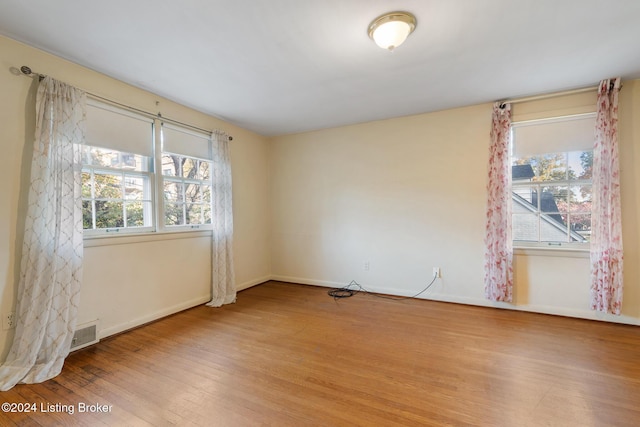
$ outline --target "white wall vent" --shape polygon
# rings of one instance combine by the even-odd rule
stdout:
[[[93,321],[77,326],[74,336],[71,343],[71,351],[77,350],[88,346],[96,343],[99,341],[97,333],[98,320]]]

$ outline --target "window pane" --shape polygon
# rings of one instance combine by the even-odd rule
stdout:
[[[182,167],[182,175],[183,177],[192,179],[197,178],[197,171],[198,173],[197,165],[197,161],[193,159],[189,158],[183,158]]]
[[[210,162],[200,161],[199,164],[199,169],[198,178],[203,180],[207,180],[210,179]]]
[[[166,203],[165,208],[165,225],[184,225],[184,215],[183,210],[185,205],[181,203]]]
[[[581,179],[590,180],[592,177],[593,155],[593,151],[577,151],[568,153],[568,163],[570,170],[569,179]]]
[[[187,224],[202,224],[201,212],[202,214],[202,205],[196,204],[186,204],[187,220]]]
[[[90,164],[94,166],[103,166],[112,167],[114,164],[116,168],[119,163],[118,156],[118,152],[113,150],[105,149],[97,147],[88,147],[89,151],[88,155]]]
[[[529,158],[529,162],[533,168],[535,173],[534,181],[539,182],[563,180],[567,180],[567,161],[565,153],[552,153],[531,157]]]
[[[145,226],[144,215],[144,211],[143,202],[130,202],[126,204],[127,227],[136,226]]]
[[[132,200],[141,200],[147,198],[145,195],[145,179],[141,177],[130,176],[126,175],[125,178],[125,183],[124,187],[125,195],[125,199]]]
[[[568,213],[568,186],[545,186],[541,188],[540,207],[541,212],[550,213]]]
[[[182,172],[181,171],[181,157],[176,155],[166,154],[162,154],[162,174],[166,176],[181,176]]]
[[[86,201],[86,200],[82,202],[83,222],[83,229],[93,229],[92,208],[92,202],[90,201]]]
[[[91,198],[92,194],[91,189],[91,174],[88,172],[83,171],[82,174],[81,178],[82,184],[82,197],[85,198]]]
[[[124,226],[123,203],[120,201],[107,201],[95,200],[96,212],[96,228],[109,228],[122,227]]]
[[[204,223],[207,224],[211,224],[211,206],[210,204],[206,204],[202,206]]]
[[[81,147],[81,161],[83,165],[90,165],[91,163],[91,147],[83,144]]]
[[[540,219],[540,242],[560,242],[564,243],[569,242],[567,225],[564,220],[566,218],[560,218],[560,215],[548,214],[543,214]]]
[[[201,185],[194,183],[187,183],[185,186],[185,193],[186,201],[194,203],[195,202],[201,202]]]
[[[211,186],[206,185],[202,185],[201,188],[202,196],[202,200],[205,202],[210,203],[211,201]]]
[[[526,241],[538,241],[539,235],[539,217],[536,213],[528,214],[514,214],[512,224],[513,236],[513,240]]]
[[[150,157],[128,153],[97,147],[85,146],[83,150],[83,164],[100,167],[103,166],[113,168],[123,169],[147,172],[149,169]]]
[[[145,226],[149,227],[153,226],[153,217],[154,207],[152,202],[150,201],[143,202],[144,225]]]
[[[570,211],[578,213],[586,213],[591,212],[592,206],[592,184],[586,184],[579,186],[571,186],[570,189],[571,190],[569,195],[570,199]]]
[[[171,202],[180,202],[184,201],[184,197],[183,186],[182,182],[177,182],[173,181],[165,180],[164,185],[164,200]]]
[[[122,153],[120,158],[121,162],[120,167],[124,169],[146,172],[149,171],[150,158],[145,156],[138,155],[126,153]]]
[[[93,174],[95,197],[91,198],[91,188],[88,184],[91,180],[91,173],[84,171],[82,175],[83,183],[83,198],[88,200],[83,200],[83,228],[88,229],[97,229],[147,226],[151,227],[153,223],[153,215],[150,188],[150,180],[148,176],[112,174],[100,171]]]
[[[516,205],[523,205],[529,208],[538,209],[537,194],[537,186],[523,186],[519,185],[517,186],[513,186],[512,190],[514,198],[514,202],[517,202]],[[519,207],[514,205],[514,212],[516,212],[515,209]]]
[[[94,175],[95,194],[95,198],[107,199],[110,198],[122,198],[122,192],[121,187],[122,177],[119,175],[96,173]]]
[[[570,216],[570,225],[572,233],[572,241],[590,241],[591,231],[591,214],[574,214]],[[579,235],[583,240],[578,239]]]

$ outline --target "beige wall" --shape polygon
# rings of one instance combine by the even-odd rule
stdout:
[[[56,57],[0,36],[0,91],[3,101],[0,105],[0,133],[5,161],[0,173],[0,314],[14,310],[26,196],[34,129],[35,83],[32,79],[12,74],[10,68],[25,65],[90,92],[147,111],[161,111],[163,116],[208,129],[221,128],[234,136],[231,148],[233,183],[235,237],[234,245],[236,275],[238,288],[245,288],[268,279],[270,275],[268,197],[268,142],[265,138]],[[99,319],[100,336],[105,336],[203,302],[210,298],[210,240],[197,233],[190,238],[140,242],[103,246],[93,240],[85,246],[84,275],[78,323]],[[13,331],[0,331],[0,352],[6,354]]]
[[[0,171],[0,314],[14,310],[15,300],[34,122],[35,83],[30,79],[12,74],[9,68],[26,65],[93,93],[147,111],[161,111],[164,116],[205,128],[222,128],[235,136],[232,145],[236,278],[240,289],[271,278],[327,286],[343,286],[353,279],[374,291],[411,296],[429,284],[434,266],[442,269],[442,277],[424,294],[425,298],[491,306],[483,297],[483,242],[485,222],[485,192],[491,108],[489,104],[268,139],[0,36],[0,87],[4,102],[0,106],[0,135],[6,160]],[[106,336],[208,300],[209,296],[209,239],[197,233],[190,237],[130,243],[127,239],[109,241],[115,245],[87,242],[79,323],[99,319],[100,336]],[[640,174],[634,166],[640,162],[640,81],[625,82],[620,101],[620,131],[625,253],[625,301],[621,318],[597,314],[589,310],[589,261],[582,253],[552,254],[534,250],[515,256],[516,291],[514,304],[494,304],[502,307],[640,324],[639,246]],[[536,118],[541,112],[578,113],[591,109],[593,93],[569,100],[558,98],[515,108],[520,119]],[[0,331],[0,352],[6,354],[13,331]]]
[[[554,253],[539,251],[519,252],[515,260],[515,301],[514,305],[489,303],[483,296],[483,241],[485,224],[486,184],[491,108],[489,104],[273,138],[271,151],[272,265],[273,276],[281,280],[330,286],[342,286],[354,279],[370,290],[400,295],[414,295],[431,281],[433,266],[442,268],[442,277],[424,294],[426,298],[640,324],[640,299],[638,233],[640,182],[634,165],[640,163],[638,117],[640,106],[640,81],[626,82],[620,98],[620,132],[625,252],[625,297],[622,317],[600,315],[589,310],[589,262],[587,254],[574,252]],[[513,109],[519,120],[532,119],[547,114],[575,114],[594,110],[595,96],[594,92],[516,105]],[[368,272],[363,268],[365,262],[371,263]]]

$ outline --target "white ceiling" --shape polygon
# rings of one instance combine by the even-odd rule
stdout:
[[[640,0],[179,0],[120,0],[98,1],[76,0],[0,0],[0,33],[263,135],[278,135],[427,112],[502,99],[594,85],[605,77],[640,78]],[[392,53],[379,49],[367,36],[368,25],[378,14],[403,9],[416,15],[418,26],[406,42]]]

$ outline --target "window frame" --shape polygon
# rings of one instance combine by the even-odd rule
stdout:
[[[152,224],[141,226],[130,226],[83,229],[83,234],[89,237],[110,235],[151,233],[156,229],[155,225],[156,221],[154,213],[154,178],[152,173],[148,171],[134,171],[117,168],[111,168],[104,166],[82,165],[82,173],[90,173],[92,184],[96,181],[94,178],[96,173],[100,173],[106,175],[119,175],[122,179],[120,187],[122,198],[112,198],[108,199],[95,197],[95,185],[91,186],[91,198],[82,197],[82,202],[90,201],[94,207],[92,209],[92,224],[95,224],[96,216],[95,201],[111,200],[123,203],[123,218],[126,222],[126,213],[125,206],[133,201],[133,199],[127,199],[124,193],[124,188],[127,176],[140,177],[147,180],[149,198],[140,200],[143,204],[148,202],[151,211],[148,218]]]
[[[121,193],[122,199],[113,199],[123,203],[123,217],[126,203],[129,201],[124,193],[125,180],[127,176],[143,177],[149,185],[149,198],[144,198],[141,202],[146,203],[150,202],[150,213],[151,225],[83,229],[83,236],[85,240],[122,237],[128,236],[137,240],[138,236],[143,239],[156,235],[174,235],[178,233],[190,233],[194,235],[205,233],[209,234],[213,228],[212,222],[204,224],[169,225],[165,224],[164,175],[162,168],[162,129],[165,123],[161,117],[145,114],[136,110],[95,99],[89,99],[90,104],[94,107],[136,118],[143,117],[152,124],[150,139],[151,156],[144,156],[148,161],[148,171],[136,171],[124,168],[111,167],[102,165],[85,164],[83,156],[81,167],[81,173],[90,173],[92,180],[96,172],[122,176]],[[213,160],[194,157],[186,154],[172,153],[173,154],[209,163],[209,177],[204,180],[200,179],[193,180],[185,177],[174,177],[184,183],[193,183],[209,187],[210,191],[209,209],[211,212],[214,187],[213,182]],[[186,133],[192,134],[207,141],[209,153],[212,153],[213,140],[210,133],[192,131],[188,125],[182,125],[169,122],[170,127]],[[113,148],[108,148],[92,145],[89,140],[80,148],[94,147],[116,152],[122,155],[135,154],[126,152]],[[83,203],[88,200],[95,203],[95,188],[92,181],[90,198],[80,197]],[[95,204],[92,209],[92,225],[95,224]],[[205,205],[206,201],[200,196],[201,203],[196,204]]]
[[[83,220],[83,238],[110,237],[121,235],[146,234],[155,232],[157,228],[157,218],[155,214],[155,164],[153,159],[156,137],[156,117],[148,114],[98,99],[89,98],[87,103],[89,107],[132,119],[141,121],[150,125],[147,142],[149,150],[145,153],[126,151],[117,143],[112,146],[106,146],[105,140],[100,138],[96,141],[89,140],[90,136],[89,123],[87,123],[87,139],[81,148],[83,152],[82,157],[81,171],[90,173],[92,181],[90,198],[82,197],[82,202],[89,200],[92,204],[92,225],[95,225],[95,202],[99,200],[95,196],[95,175],[96,171],[109,175],[121,176],[120,192],[121,198],[114,198],[113,200],[122,202],[123,220],[126,221],[125,207],[128,201],[125,194],[126,176],[135,176],[143,178],[148,189],[148,195],[141,201],[150,205],[149,216],[144,218],[151,224],[140,226],[133,226],[94,228],[85,229]],[[124,157],[129,155],[142,156],[145,160],[145,170],[133,170],[123,167],[113,167],[102,164],[85,163],[85,156],[84,149],[96,148],[118,154],[121,166]],[[104,125],[103,121],[98,123],[98,128]]]
[[[514,217],[513,208],[513,197],[511,197],[512,243],[514,249],[520,249],[549,250],[553,251],[564,250],[586,252],[590,249],[590,241],[582,242],[541,241],[541,227],[538,225],[538,241],[516,240],[513,234],[513,221]],[[566,180],[544,181],[533,181],[514,184],[511,178],[510,189],[511,194],[515,193],[515,189],[519,187],[538,187],[537,205],[535,213],[539,224],[542,216],[557,213],[553,212],[542,212],[541,207],[541,186],[547,186],[570,187],[575,186],[588,185],[592,186],[592,179],[577,179],[571,180],[567,178]],[[510,146],[509,154],[510,174],[514,161],[514,147],[516,143],[514,136],[514,129],[518,127],[545,123],[549,124],[589,118],[596,118],[596,112],[582,113],[529,120],[515,121],[510,124]],[[569,220],[572,214],[569,210],[567,213],[567,237],[571,232]],[[551,154],[566,154],[574,151],[562,150],[552,153],[543,153],[540,155]],[[592,215],[591,209],[587,214]],[[561,211],[557,214],[563,214]]]
[[[186,192],[187,185],[197,185],[201,187],[209,186],[209,211],[211,214],[212,202],[212,195],[213,189],[211,172],[213,168],[213,161],[209,159],[204,159],[176,153],[162,151],[162,158],[165,154],[178,156],[200,162],[207,162],[209,165],[209,177],[205,179],[192,178],[176,175],[165,175],[163,170],[158,175],[160,183],[158,187],[162,192],[162,196],[157,204],[162,205],[162,219],[161,223],[164,231],[172,232],[177,231],[202,230],[212,230],[212,222],[196,224],[187,224],[187,217],[186,206],[189,204],[186,199]],[[183,206],[183,216],[184,224],[170,225],[166,223],[166,207],[168,203],[165,197],[165,182],[181,183],[183,200],[174,203]],[[200,202],[190,203],[196,205],[205,206],[206,204],[203,199],[201,190]],[[160,162],[163,162],[161,157]]]
[[[170,123],[165,123],[160,120],[156,135],[158,143],[155,146],[155,163],[158,185],[156,186],[157,194],[156,212],[158,217],[158,231],[165,233],[194,232],[197,231],[209,231],[213,230],[212,220],[209,224],[186,224],[186,216],[185,219],[185,224],[177,225],[167,225],[165,221],[165,202],[164,198],[165,178],[164,172],[162,168],[162,162],[164,150],[164,139],[163,130],[165,126],[170,129],[200,138],[206,140],[208,145],[207,150],[211,158],[213,145],[212,135],[201,132],[197,132],[186,127]],[[211,192],[210,209],[212,212],[213,184],[213,159],[205,159],[195,156],[167,151],[166,153],[201,161],[206,161],[210,163],[208,183]],[[184,183],[184,177],[175,176],[176,179],[183,179]]]

